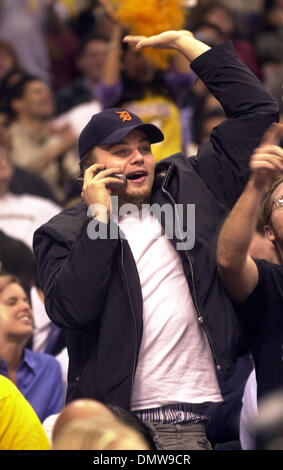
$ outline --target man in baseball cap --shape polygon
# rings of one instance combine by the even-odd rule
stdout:
[[[155,163],[150,144],[162,141],[164,137],[159,128],[152,124],[146,124],[136,115],[124,109],[116,108],[111,108],[94,115],[82,131],[79,137],[78,147],[80,159],[80,164],[84,178],[82,193],[83,198],[90,208],[95,205],[106,208],[106,214],[103,210],[104,215],[97,213],[95,215],[97,219],[107,223],[110,216],[111,201],[110,196],[119,194],[119,206],[130,202],[138,206],[149,200],[153,183]],[[122,180],[112,177],[116,173],[124,174],[126,178],[126,188]]]
[[[78,146],[80,160],[91,149],[95,146],[109,144],[115,144],[121,141],[132,131],[136,129],[142,130],[146,135],[150,143],[155,143],[164,140],[163,134],[159,128],[152,124],[146,124],[136,115],[124,109],[118,108],[111,108],[94,115],[82,131],[79,137]]]
[[[38,278],[44,292],[47,312],[55,323],[66,330],[69,359],[67,402],[85,396],[132,411],[153,430],[157,449],[173,450],[212,449],[206,435],[207,403],[223,401],[215,368],[225,378],[230,378],[237,357],[246,350],[241,328],[232,302],[217,277],[215,249],[220,226],[247,182],[251,151],[272,121],[278,119],[278,105],[237,56],[230,42],[211,48],[197,39],[189,31],[170,31],[148,38],[131,36],[124,39],[138,49],[148,46],[175,49],[187,58],[191,67],[223,107],[228,118],[213,130],[209,140],[201,145],[197,157],[176,154],[155,163],[150,146],[164,137],[154,125],[142,123],[138,117],[124,109],[109,109],[93,117],[79,137],[80,164],[84,174],[81,202],[64,211],[36,231],[34,238],[34,250],[37,261]],[[122,172],[128,181],[125,189],[115,175]],[[114,204],[117,195],[120,205],[116,223]],[[104,207],[104,218],[99,210],[90,208],[99,204]],[[195,209],[195,217],[189,210],[192,205]]]

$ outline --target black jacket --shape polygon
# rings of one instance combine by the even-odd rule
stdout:
[[[188,251],[178,250],[196,310],[197,316],[207,334],[218,369],[227,377],[231,374],[235,358],[244,352],[245,344],[239,322],[229,298],[226,294],[217,275],[216,262],[216,247],[218,234],[223,221],[242,191],[248,179],[248,164],[252,151],[259,143],[262,135],[271,122],[278,119],[278,106],[259,81],[238,59],[230,43],[216,47],[200,56],[190,65],[222,104],[228,119],[213,130],[210,140],[201,146],[197,156],[188,158],[179,153],[158,163],[152,197],[152,203],[165,204],[195,204],[196,231],[194,248]],[[142,296],[138,273],[129,245],[122,237],[117,239],[90,239],[87,234],[87,226],[93,220],[87,218],[85,202],[81,203],[63,212],[36,231],[34,239],[34,250],[37,260],[38,278],[44,291],[47,313],[56,324],[67,329],[67,341],[70,359],[68,400],[80,397],[90,397],[129,409],[132,388],[142,334]],[[188,223],[184,215],[183,233],[187,231]],[[172,241],[175,247],[178,240],[178,234],[175,230],[176,235]]]

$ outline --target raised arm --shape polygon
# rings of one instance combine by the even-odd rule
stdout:
[[[258,281],[258,272],[256,264],[248,253],[249,247],[255,232],[258,214],[263,196],[267,186],[270,182],[278,173],[283,171],[283,150],[278,146],[271,144],[272,140],[278,131],[282,126],[274,124],[268,131],[262,143],[254,152],[250,160],[251,175],[247,185],[241,196],[225,221],[219,236],[217,251],[217,260],[218,272],[225,287],[235,301],[242,302],[250,295],[256,286]]]
[[[148,37],[142,36],[127,36],[122,40],[130,45],[135,46],[138,50],[146,47],[151,47],[165,49],[173,49],[179,52],[185,56],[190,63],[202,54],[210,49],[211,47],[196,39],[190,31],[184,30],[178,31],[169,31],[161,33],[161,34]]]
[[[278,104],[257,78],[239,59],[233,47],[230,42],[211,48],[195,38],[191,32],[182,30],[183,31],[169,31],[156,36],[144,37],[126,36],[123,40],[139,49],[143,47],[168,48],[177,50],[186,57],[192,69],[206,85],[208,89],[222,105],[227,118],[223,123],[213,129],[209,141],[201,145],[197,156],[193,161],[196,170],[218,200],[229,209],[231,209],[243,190],[248,180],[250,155],[259,144],[265,131],[273,122],[278,120]]]

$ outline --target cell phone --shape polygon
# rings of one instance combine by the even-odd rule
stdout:
[[[127,178],[125,174],[121,173],[114,173],[108,176],[113,177],[119,179],[120,181],[124,181],[122,185],[118,184],[117,185],[113,182],[107,184],[107,187],[111,189],[120,189],[122,190],[126,188],[127,184]],[[78,181],[82,183],[84,179],[85,178],[77,178],[77,182]]]
[[[109,176],[115,178],[116,178],[123,182],[123,184],[122,185],[118,184],[117,185],[113,182],[112,182],[108,184],[107,183],[107,187],[111,189],[125,189],[127,184],[127,178],[125,174],[121,173],[114,173]]]

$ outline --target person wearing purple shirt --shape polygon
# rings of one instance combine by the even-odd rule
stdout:
[[[41,421],[53,414],[60,412],[64,403],[63,381],[61,367],[58,361],[52,356],[27,349],[25,346],[33,331],[33,316],[29,301],[25,291],[14,276],[8,275],[0,275],[0,374],[9,378],[15,384],[34,410]]]

